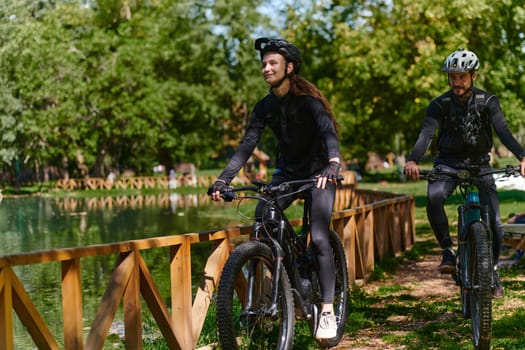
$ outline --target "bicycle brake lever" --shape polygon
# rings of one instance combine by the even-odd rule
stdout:
[[[507,165],[506,167],[505,174],[510,176],[511,175],[519,175],[520,170],[520,166]]]
[[[263,187],[268,184],[267,183],[263,181],[257,179],[253,179],[255,180],[252,180],[252,184],[253,184],[259,187]]]
[[[336,179],[336,184],[338,189],[342,189],[343,188],[342,183],[345,178],[344,175],[339,174]]]

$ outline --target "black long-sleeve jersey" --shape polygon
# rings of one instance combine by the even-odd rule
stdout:
[[[493,144],[493,131],[495,132],[503,144],[520,160],[525,154],[523,149],[510,131],[498,100],[496,96],[480,89],[474,87],[466,105],[460,102],[451,89],[434,100],[428,106],[421,131],[408,160],[418,162],[423,156],[430,145],[437,130],[437,142],[438,158],[459,160],[472,158],[477,159],[488,156]]]
[[[254,106],[247,129],[239,146],[219,178],[229,183],[234,177],[252,154],[266,126],[272,130],[278,141],[278,153],[276,167],[291,177],[300,178],[311,176],[322,170],[328,163],[329,158],[340,157],[338,140],[335,128],[325,108],[320,100],[310,96],[298,96],[287,94],[284,98],[279,98],[270,92]]]

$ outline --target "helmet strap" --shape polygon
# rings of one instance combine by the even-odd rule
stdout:
[[[288,73],[288,64],[291,63],[287,61],[286,63],[285,70],[283,78],[276,83],[270,86],[274,89],[280,87],[284,81],[288,78],[289,78],[294,74],[293,71],[293,69],[291,73]]]
[[[275,84],[274,84],[270,86],[274,89],[280,87],[284,81],[288,78],[288,77],[287,73],[284,77]]]

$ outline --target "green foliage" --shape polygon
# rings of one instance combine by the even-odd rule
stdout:
[[[341,149],[346,160],[357,158],[364,163],[368,151],[406,153],[415,142],[427,103],[447,89],[446,78],[439,70],[444,57],[457,47],[467,47],[479,54],[481,61],[479,86],[497,94],[513,131],[523,137],[525,115],[523,75],[525,6],[518,0],[493,2],[486,0],[433,2],[428,0],[374,1],[290,1],[278,6],[269,0],[199,1],[194,2],[101,0],[56,1],[4,0],[0,6],[0,126],[0,155],[5,172],[19,173],[21,167],[40,172],[47,167],[57,168],[60,176],[105,176],[110,171],[131,169],[147,176],[155,164],[163,164],[170,168],[177,162],[190,161],[203,168],[223,165],[240,139],[254,103],[266,93],[268,88],[260,77],[260,63],[252,44],[256,36],[282,36],[296,43],[303,53],[304,63],[303,75],[317,85],[330,101],[341,128]],[[261,140],[259,147],[274,157],[276,144],[268,132]]]
[[[115,1],[90,2],[90,7],[67,1],[54,2],[45,6],[47,11],[36,17],[27,3],[13,1],[13,5],[0,13],[12,19],[0,28],[0,36],[6,44],[0,53],[1,69],[0,120],[4,129],[0,154],[7,163],[18,157],[56,166],[75,176],[103,176],[113,170],[124,170],[130,168],[139,173],[148,174],[153,165],[160,163],[170,167],[176,162],[191,161],[199,165],[206,162],[223,144],[217,136],[229,131],[224,122],[230,119],[235,105],[242,102],[245,95],[254,90],[251,84],[243,84],[245,73],[255,72],[256,65],[251,69],[241,69],[248,61],[246,45],[251,45],[249,33],[259,22],[254,15],[256,6],[251,2],[239,1],[235,8],[252,17],[251,26],[243,26],[239,18],[229,23],[230,12],[205,3],[197,7],[188,2],[161,1],[150,3]],[[220,25],[226,36],[216,35],[212,30]],[[210,16],[210,10],[216,10],[218,15]]]
[[[0,158],[3,163],[10,163],[16,159],[18,151],[16,140],[18,135],[23,130],[23,125],[17,120],[16,116],[20,113],[21,107],[20,102],[12,94],[12,87],[7,81],[3,80],[0,83],[0,125],[2,132],[0,139]]]
[[[495,3],[485,0],[476,2],[460,1],[434,2],[426,0],[410,1],[396,1],[351,2],[347,1],[329,2],[327,6],[317,6],[311,1],[311,12],[303,18],[297,14],[299,9],[290,16],[289,33],[298,32],[297,40],[300,47],[308,48],[307,54],[313,55],[310,73],[330,98],[342,127],[342,143],[346,159],[357,157],[364,161],[369,150],[384,154],[390,151],[400,154],[407,152],[416,140],[425,110],[429,102],[447,89],[446,78],[440,70],[444,58],[452,51],[459,47],[467,47],[480,55],[482,67],[479,85],[497,94],[513,128],[517,133],[523,124],[523,90],[520,83],[523,79],[521,63],[524,57],[523,42],[523,18],[525,9],[522,3],[517,1],[506,1]]]

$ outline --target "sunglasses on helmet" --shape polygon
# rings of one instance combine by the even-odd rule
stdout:
[[[291,44],[287,41],[282,39],[260,38],[257,38],[255,42],[255,49],[259,51],[263,50],[266,48],[270,47],[279,49],[280,48],[285,48]]]

